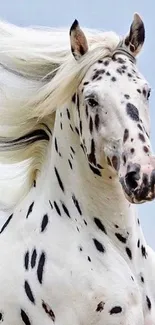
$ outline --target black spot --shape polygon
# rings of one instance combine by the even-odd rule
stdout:
[[[83,250],[83,249],[80,245],[79,250],[81,253]]]
[[[58,151],[57,139],[55,137],[55,149],[57,153]]]
[[[138,122],[139,120],[139,114],[138,110],[133,104],[129,103],[127,103],[126,110],[127,108],[127,113],[131,119]]]
[[[107,71],[106,74],[108,76],[110,76],[111,75],[109,71]]]
[[[142,244],[141,249],[142,256],[146,259],[147,258],[147,254],[146,249]]]
[[[143,94],[145,98],[147,93],[146,91],[147,90],[143,89]]]
[[[43,232],[47,226],[48,222],[48,216],[46,213],[43,217],[41,225],[41,232]]]
[[[72,100],[75,105],[76,99],[76,93],[72,96]]]
[[[128,73],[128,77],[131,78],[132,76],[132,74],[130,73]]]
[[[29,285],[27,281],[26,280],[24,286],[26,294],[30,301],[34,304],[35,304],[35,300],[33,294]]]
[[[59,208],[56,202],[57,201],[52,202],[54,203],[54,206],[58,214],[61,216],[61,213]]]
[[[123,153],[123,157],[124,165],[125,165],[127,160],[126,157],[125,153],[124,155]]]
[[[37,252],[35,248],[32,253],[31,260],[31,267],[34,268],[36,264]]]
[[[138,249],[140,246],[140,239],[138,239],[137,244]]]
[[[21,315],[22,321],[23,321],[25,325],[31,325],[29,318],[23,309],[21,309]]]
[[[140,140],[143,142],[145,142],[145,138],[143,134],[141,133],[138,134]]]
[[[131,148],[130,151],[132,154],[136,151],[135,150],[134,148]]]
[[[107,162],[109,166],[112,166],[110,158],[107,156]]]
[[[86,111],[85,109],[87,119],[88,117],[88,105],[86,105]]]
[[[53,208],[53,206],[50,200],[49,199],[49,203],[52,210]]]
[[[36,180],[34,180],[33,185],[35,188],[36,186]]]
[[[89,84],[89,81],[86,81],[82,84],[85,85]]]
[[[53,311],[49,305],[43,301],[42,302],[42,306],[44,310],[52,320],[54,323],[55,321],[55,315]]]
[[[140,130],[143,131],[143,130],[142,126],[138,123],[137,125]]]
[[[141,94],[141,90],[139,89],[137,89],[137,92]]]
[[[107,66],[109,65],[109,61],[107,59],[105,62],[104,60],[104,65]]]
[[[131,248],[126,247],[126,252],[130,260],[132,259],[132,253],[130,249]]]
[[[143,146],[143,149],[146,154],[147,152],[148,154],[149,150],[147,146]]]
[[[84,222],[87,227],[87,223],[85,219],[84,218]]]
[[[25,269],[28,270],[29,264],[29,252],[27,251],[25,255],[24,262]]]
[[[103,60],[98,60],[98,63],[101,64],[103,63]]]
[[[112,308],[109,313],[111,314],[109,315],[121,313],[122,311],[122,307],[118,306],[116,306]]]
[[[100,169],[104,169],[101,165],[97,163],[97,167]]]
[[[56,167],[54,167],[55,173],[60,187],[63,192],[65,191],[64,188],[64,186],[61,180],[60,176]]]
[[[94,238],[93,240],[96,248],[98,251],[104,253],[105,252],[105,248],[103,246],[98,240]]]
[[[146,296],[146,300],[149,311],[151,308],[151,302],[148,296]]]
[[[101,312],[104,308],[105,303],[102,301],[97,305],[96,311],[99,312]]]
[[[115,235],[118,239],[120,241],[123,243],[126,243],[127,242],[127,238],[123,237],[120,233],[115,233]]]
[[[125,59],[124,61],[120,56],[117,60],[118,63],[124,64],[125,63]]]
[[[105,70],[103,69],[99,69],[101,70],[97,70],[93,76],[92,79],[93,80],[97,79],[98,77],[105,73]]]
[[[90,115],[89,128],[91,135],[93,131],[93,121],[91,116]]]
[[[122,69],[121,68],[117,68],[117,70],[116,71],[120,74],[122,75]]]
[[[102,176],[100,170],[99,169],[95,167],[90,164],[89,165],[89,166],[93,173],[99,176]]]
[[[119,168],[119,161],[117,157],[118,156],[113,156],[112,159],[112,164],[115,170],[117,171]]]
[[[94,220],[94,221],[98,228],[106,234],[107,234],[107,232],[104,225],[102,224],[101,220],[95,217]]]
[[[62,123],[61,121],[60,125],[61,131],[62,129]]]
[[[89,155],[88,154],[88,158],[89,162],[94,164],[95,166],[96,164],[95,150],[95,146],[94,139],[92,139],[91,142],[91,151]]]
[[[29,207],[26,217],[27,219],[30,214],[31,212],[32,214],[34,203],[33,201]]]
[[[84,154],[85,154],[85,150],[83,144],[80,144],[80,146],[82,149]]]
[[[95,116],[95,120],[94,123],[95,121],[95,126],[96,130],[98,130],[100,121],[99,116],[97,113]]]
[[[141,274],[140,278],[142,283],[144,283],[144,278]]]
[[[13,216],[13,215],[12,213],[2,227],[0,231],[0,235],[2,233],[7,226],[11,220]]]
[[[45,258],[45,254],[46,253],[42,252],[39,259],[37,271],[37,275],[39,283],[42,284],[43,274],[44,270]]]
[[[71,169],[73,169],[72,163],[71,162],[69,158],[68,161],[68,162]]]
[[[125,129],[123,139],[124,144],[127,140],[129,136],[129,130],[127,129]]]
[[[82,215],[82,212],[78,201],[75,196],[76,195],[72,195],[72,199],[74,203],[75,207],[76,207],[80,215]]]
[[[77,127],[75,127],[75,130],[78,135],[79,135],[79,131]]]
[[[66,215],[70,218],[71,218],[71,217],[67,208],[66,206],[62,201],[62,207]]]
[[[4,320],[3,315],[0,311],[0,321],[3,322]]]
[[[88,255],[88,261],[91,262],[91,259]]]
[[[127,94],[124,94],[124,96],[127,100],[128,99],[131,97]]]
[[[111,79],[111,81],[115,82],[116,81],[116,77],[113,76]]]
[[[70,128],[73,133],[74,133],[74,131],[72,125],[70,123]]]
[[[75,154],[75,152],[73,148],[71,146],[70,148],[73,154]]]
[[[68,119],[70,120],[70,113],[68,109],[68,107],[66,110]]]

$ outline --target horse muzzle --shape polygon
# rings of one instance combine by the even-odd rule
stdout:
[[[155,197],[155,160],[151,160],[149,164],[143,165],[138,164],[130,163],[127,168],[127,172],[125,176],[124,177],[120,177],[120,182],[122,186],[125,195],[129,202],[138,204],[148,201],[152,201]]]

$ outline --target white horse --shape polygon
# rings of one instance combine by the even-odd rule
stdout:
[[[106,33],[97,31],[81,30],[76,20],[70,29],[71,51],[69,49],[69,36],[67,31],[51,29],[47,30],[20,28],[0,22],[0,29],[0,196],[1,207],[6,212],[1,221],[0,236],[0,323],[7,325],[91,325],[155,325],[155,259],[154,254],[145,241],[133,203],[141,203],[155,198],[155,165],[150,148],[148,99],[150,94],[150,87],[136,67],[136,57],[143,45],[145,36],[144,24],[138,14],[135,14],[128,36],[122,38],[111,32]]]

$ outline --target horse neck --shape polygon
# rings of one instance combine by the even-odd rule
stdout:
[[[137,219],[134,208],[125,198],[120,184],[117,178],[112,175],[108,168],[103,170],[103,177],[99,177],[93,173],[88,164],[87,159],[80,144],[80,138],[77,133],[77,129],[73,121],[71,110],[68,108],[61,111],[57,111],[52,142],[52,151],[47,165],[45,168],[46,175],[42,176],[43,180],[46,184],[45,187],[51,200],[62,215],[67,213],[71,216],[77,217],[81,215],[86,223],[90,219],[95,217],[100,219],[113,235],[117,228],[122,229],[122,231],[128,231],[134,235],[137,231]]]

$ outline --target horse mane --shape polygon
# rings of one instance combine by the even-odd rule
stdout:
[[[70,50],[69,29],[64,29],[33,27],[20,27],[0,21],[0,199],[0,207],[9,207],[14,205],[29,191],[35,177],[37,170],[40,170],[46,156],[46,152],[54,125],[56,109],[70,100],[90,66],[98,60],[111,55],[118,44],[120,40],[119,36],[112,32],[106,32],[94,30],[84,29],[89,45],[89,51],[77,63],[74,59]]]

